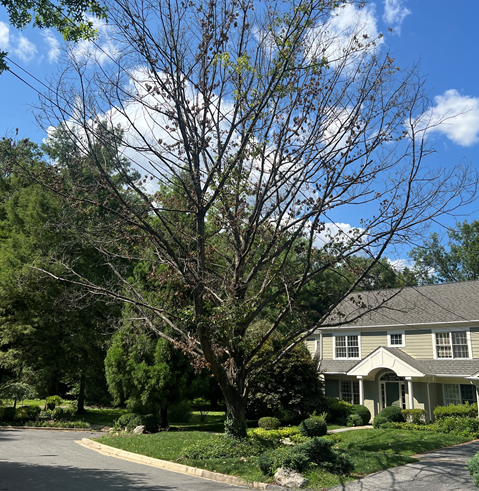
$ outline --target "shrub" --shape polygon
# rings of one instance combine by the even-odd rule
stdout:
[[[270,441],[251,438],[242,438],[234,439],[221,435],[212,444],[211,441],[196,443],[184,448],[179,458],[203,460],[218,458],[240,458],[245,457],[258,456],[266,451],[275,448],[274,443]]]
[[[376,429],[378,429],[382,427],[382,425],[386,424],[389,422],[387,418],[379,414],[374,418],[373,423],[373,427]]]
[[[155,414],[148,414],[142,417],[142,424],[145,426],[145,430],[151,433],[157,433],[159,429],[160,425],[161,422],[159,417],[154,415]]]
[[[427,419],[427,414],[426,410],[422,409],[406,409],[401,411],[401,413],[405,421],[410,423],[417,424],[425,424]]]
[[[12,407],[7,407],[3,408],[3,413],[1,417],[2,421],[9,422],[13,421],[15,417],[16,409]]]
[[[290,438],[294,436],[299,435],[299,431],[297,427],[290,427],[274,430],[266,430],[262,428],[258,428],[248,431],[248,437],[266,440],[269,440],[273,442],[279,443],[281,439]]]
[[[479,436],[479,420],[476,418],[454,417],[447,417],[437,421],[430,426],[434,427],[438,432],[451,434],[460,436],[476,438]]]
[[[366,406],[362,405],[353,405],[351,408],[351,414],[356,414],[360,416],[362,420],[362,424],[364,425],[368,424],[371,419],[371,413],[369,409]]]
[[[19,421],[25,421],[31,418],[28,410],[29,406],[24,406],[20,407],[17,407],[15,411],[14,418],[12,419]]]
[[[189,404],[186,400],[184,400],[177,403],[170,405],[168,409],[168,419],[172,422],[188,422],[191,416],[191,408]]]
[[[401,409],[397,406],[388,406],[381,411],[378,416],[381,416],[387,419],[388,422],[404,422],[404,419],[401,413]]]
[[[275,430],[279,428],[281,424],[280,420],[276,418],[272,417],[264,417],[259,419],[258,423],[258,427],[267,430]]]
[[[466,403],[464,404],[453,405],[443,406],[437,406],[434,410],[434,415],[436,420],[443,419],[449,417],[455,417],[476,418],[478,415],[478,410],[477,403],[470,404]]]
[[[338,424],[345,424],[349,415],[351,414],[352,410],[352,405],[344,401],[339,400],[335,398],[328,398],[327,401],[328,413],[330,418],[330,422]]]
[[[309,437],[324,436],[327,432],[327,426],[326,422],[320,419],[309,418],[301,422],[299,429],[301,435]]]
[[[134,428],[144,424],[144,416],[134,413],[125,413],[116,420],[114,425],[114,429],[119,430],[133,431]]]
[[[284,446],[271,451],[266,452],[259,456],[258,461],[258,465],[262,472],[267,475],[273,475],[278,468],[283,467],[291,469],[301,473],[308,469],[311,463],[308,456],[301,448],[302,444],[297,446]]]
[[[65,419],[66,414],[64,409],[60,407],[55,407],[52,412],[51,415],[51,419],[55,420],[53,421],[58,421],[64,419]]]
[[[64,402],[62,398],[61,397],[57,395],[53,395],[53,396],[46,397],[46,408],[51,410],[55,409],[55,407],[60,405]]]
[[[477,453],[467,462],[467,467],[474,481],[474,483],[478,488],[479,486],[479,453]]]
[[[331,440],[324,438],[314,438],[309,441],[298,446],[308,457],[310,461],[316,464],[329,472],[336,474],[346,474],[350,472],[354,469],[354,465],[350,459],[334,450],[331,448],[334,444]]]
[[[363,420],[359,414],[352,414],[348,417],[347,422],[347,426],[351,427],[364,425],[363,424]]]

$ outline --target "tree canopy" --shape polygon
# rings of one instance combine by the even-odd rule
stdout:
[[[416,269],[422,272],[421,281],[426,284],[433,283],[454,282],[475,280],[479,279],[479,221],[474,221],[470,223],[466,220],[447,231],[448,242],[445,246],[441,240],[439,234],[435,233],[425,240],[423,246],[414,248],[410,254],[415,263]]]
[[[58,84],[46,96],[42,108],[45,125],[62,125],[78,153],[89,158],[73,159],[61,171],[53,164],[47,174],[30,176],[46,185],[87,217],[96,209],[102,220],[84,220],[78,228],[112,268],[119,282],[104,287],[84,278],[72,265],[67,276],[46,270],[52,276],[130,304],[144,323],[200,365],[210,368],[220,385],[229,411],[241,429],[250,386],[264,364],[277,362],[319,327],[327,324],[330,314],[344,296],[358,287],[388,247],[419,237],[427,221],[454,210],[473,197],[478,177],[463,167],[427,168],[423,161],[432,150],[427,144],[427,123],[419,116],[427,110],[427,100],[417,68],[400,70],[392,57],[358,25],[343,33],[334,32],[331,21],[339,9],[362,3],[302,0],[243,2],[235,0],[167,1],[154,5],[122,0],[106,4],[123,51],[116,63],[107,66],[69,56]],[[327,282],[338,266],[359,255],[372,257],[368,267],[351,269],[349,288],[323,302],[319,316],[304,313],[302,291],[314,282]],[[107,141],[120,152],[128,156],[142,177],[129,179],[119,162],[113,164],[123,181],[112,180],[102,154],[94,151],[96,144]],[[142,260],[151,265],[150,278],[158,285],[155,293],[146,296],[114,261]],[[346,229],[331,227],[332,216],[347,215],[350,209],[361,209],[362,223]],[[80,165],[88,168],[89,180],[66,179]],[[262,349],[274,334],[276,348],[264,357]],[[124,128],[120,138],[105,138],[119,123]],[[255,328],[260,321],[270,325],[265,332]]]

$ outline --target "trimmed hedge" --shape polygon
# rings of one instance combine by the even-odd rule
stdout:
[[[468,438],[474,439],[479,437],[479,420],[475,418],[466,418],[462,417],[456,418],[451,417],[449,418],[444,418],[431,424],[395,423],[389,423],[390,427],[397,429],[428,431],[451,434]]]
[[[320,437],[326,435],[327,431],[327,425],[325,421],[321,419],[312,417],[305,420],[300,423],[299,430],[302,435],[308,437]]]
[[[327,398],[327,405],[329,418],[331,423],[341,424],[345,424],[349,415],[352,413],[353,406],[345,401],[339,400],[335,398]]]
[[[351,408],[351,414],[355,414],[360,416],[362,420],[362,424],[364,425],[368,424],[371,419],[371,413],[369,409],[366,406],[362,405],[353,405]]]
[[[267,430],[276,430],[280,427],[281,423],[279,419],[274,417],[263,417],[258,420],[258,427]]]
[[[347,426],[349,427],[362,426],[363,424],[363,420],[359,414],[352,414],[348,417],[347,422]]]
[[[477,403],[470,404],[466,403],[464,404],[453,405],[443,406],[437,406],[434,410],[434,415],[436,420],[438,420],[450,417],[478,418],[478,408]]]

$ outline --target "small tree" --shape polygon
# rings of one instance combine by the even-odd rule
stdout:
[[[30,386],[26,384],[19,382],[9,382],[0,387],[0,398],[10,399],[14,401],[14,409],[16,407],[17,400],[23,401],[25,399],[34,399],[37,395],[36,391]]]

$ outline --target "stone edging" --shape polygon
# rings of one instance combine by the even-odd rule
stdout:
[[[75,443],[108,456],[118,458],[132,462],[143,464],[170,471],[194,476],[231,485],[240,486],[248,486],[262,490],[280,490],[285,489],[279,486],[264,483],[254,482],[249,484],[237,477],[210,471],[168,461],[161,460],[122,450],[99,443],[84,437],[81,441],[75,441]]]

